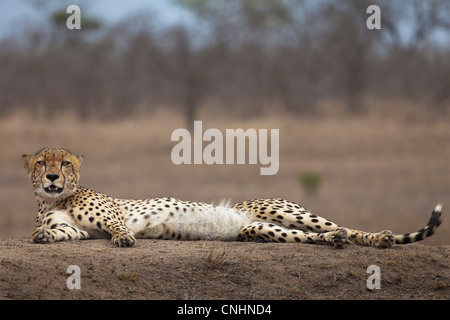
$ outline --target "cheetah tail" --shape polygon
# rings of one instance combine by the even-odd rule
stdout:
[[[429,237],[434,234],[435,230],[438,228],[442,221],[441,214],[442,204],[436,205],[426,226],[418,231],[413,233],[409,233],[400,235],[394,235],[396,245],[397,244],[406,244],[423,240],[425,238]]]

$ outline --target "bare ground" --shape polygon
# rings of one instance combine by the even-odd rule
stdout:
[[[114,248],[108,240],[73,241],[45,245],[32,243],[28,237],[0,239],[0,299],[228,299],[232,300],[301,299],[450,299],[449,262],[450,246],[433,247],[414,244],[382,250],[374,248],[351,245],[341,251],[327,246],[287,244],[194,241],[190,242],[146,240],[139,240],[134,248]],[[68,289],[66,282],[70,275],[65,272],[70,265],[80,266],[81,289]],[[372,274],[366,271],[370,265],[379,266],[381,273],[381,289],[367,289],[367,280]]]

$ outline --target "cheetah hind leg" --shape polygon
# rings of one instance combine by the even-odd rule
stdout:
[[[394,243],[394,236],[391,231],[387,230],[382,231],[377,233],[372,233],[356,230],[348,229],[349,239],[352,243],[365,246],[371,246],[379,248],[391,248]]]
[[[238,238],[239,241],[251,241],[291,243],[325,244],[332,245],[337,248],[344,248],[349,243],[348,239],[347,230],[344,228],[338,228],[332,231],[320,233],[306,232],[294,229],[290,229],[274,224],[263,222],[254,222],[242,228]]]

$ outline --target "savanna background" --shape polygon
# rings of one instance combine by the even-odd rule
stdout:
[[[443,0],[414,1],[317,0],[174,0],[146,6],[143,1],[6,1],[0,4],[4,17],[0,39],[0,233],[4,249],[1,267],[0,298],[188,298],[396,298],[449,298],[448,265],[450,226],[446,218],[450,200],[450,2]],[[170,196],[187,200],[219,203],[224,198],[233,202],[262,197],[288,198],[343,226],[372,232],[389,229],[397,233],[414,232],[425,225],[434,206],[443,202],[443,223],[434,236],[418,244],[385,251],[368,248],[353,248],[339,252],[337,259],[328,247],[257,244],[225,244],[142,241],[132,254],[163,259],[132,266],[98,258],[103,254],[120,259],[119,251],[131,265],[130,253],[115,250],[104,240],[47,246],[29,244],[37,205],[20,156],[45,147],[63,147],[85,156],[80,184],[120,198],[144,198]],[[260,176],[259,165],[174,165],[169,157],[175,142],[170,141],[172,130],[192,127],[194,120],[203,120],[203,128],[280,129],[280,169],[275,176]],[[370,296],[362,289],[347,297],[336,283],[360,280],[365,287],[365,269],[334,274],[332,285],[339,293],[322,288],[323,278],[300,284],[291,262],[306,256],[312,263],[298,266],[333,273],[339,267],[357,266],[367,268],[357,257],[377,257],[379,264],[385,263],[392,277],[383,283],[392,289]],[[46,278],[29,274],[27,284],[16,286],[25,269],[38,265],[41,273],[48,273],[44,261],[64,267],[64,263],[89,251],[91,282],[102,289],[74,293],[58,286],[50,294],[45,290],[54,284]],[[150,273],[168,272],[171,257],[175,267],[190,259],[178,272],[192,275],[182,283],[160,284],[160,291],[146,290],[146,279],[158,287]],[[82,13],[81,30],[67,30],[65,9],[71,4],[79,5]],[[404,261],[417,260],[422,269],[433,270],[407,284]],[[368,30],[366,8],[373,3],[381,8],[381,30]],[[255,270],[268,253],[277,257],[263,261],[285,276],[267,281],[266,269]],[[96,278],[95,270],[106,263],[113,266],[108,278]],[[415,284],[429,282],[427,289],[418,292]],[[142,285],[138,296],[130,288]],[[168,273],[165,282],[177,276]],[[64,280],[64,268],[57,275]]]

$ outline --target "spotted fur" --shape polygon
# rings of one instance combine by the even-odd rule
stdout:
[[[245,201],[232,206],[227,203],[217,205],[179,200],[174,198],[158,198],[142,200],[117,199],[78,185],[79,177],[79,170],[83,160],[83,156],[77,156],[65,149],[43,149],[34,154],[22,156],[23,163],[32,182],[33,189],[38,201],[38,212],[36,216],[36,228],[32,235],[33,242],[48,243],[58,241],[95,238],[110,238],[116,247],[129,247],[134,245],[137,238],[184,240],[205,240],[279,242],[326,244],[341,248],[351,242],[357,244],[385,248],[391,247],[394,243],[404,244],[422,240],[432,235],[441,222],[441,205],[436,206],[427,225],[415,233],[400,235],[394,235],[387,230],[376,233],[370,233],[341,227],[326,219],[313,214],[297,204],[283,199],[273,198]]]

